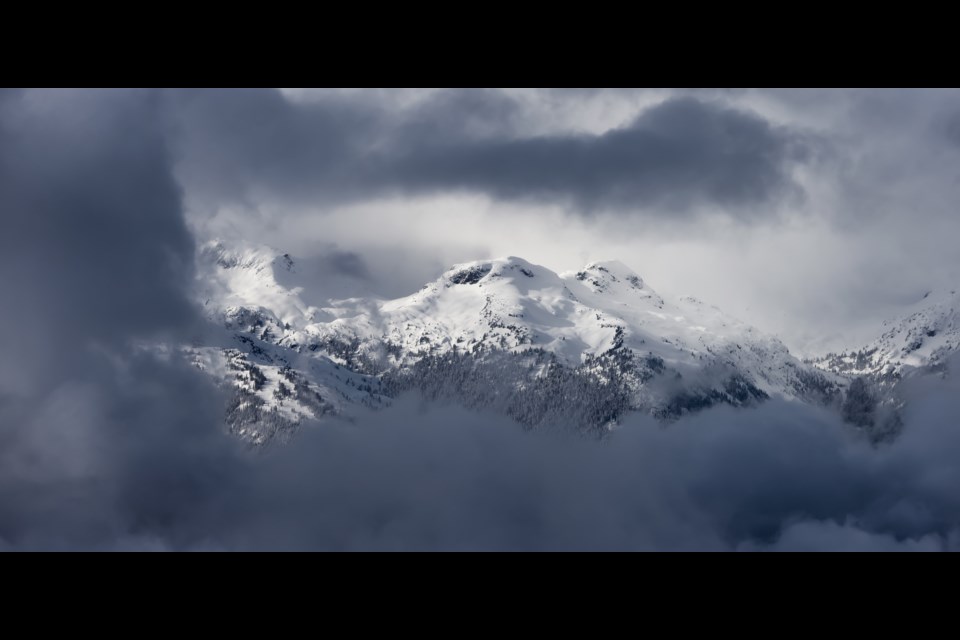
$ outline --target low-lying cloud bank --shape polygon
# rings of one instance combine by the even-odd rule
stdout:
[[[307,425],[293,443],[256,454],[243,450],[220,428],[221,399],[189,368],[140,356],[122,367],[103,361],[93,372],[95,382],[69,382],[50,392],[40,413],[9,400],[0,404],[3,442],[0,464],[0,549],[34,549],[627,550],[948,550],[960,547],[960,433],[955,420],[960,404],[956,379],[928,379],[916,384],[904,434],[894,444],[874,448],[827,412],[775,400],[753,410],[714,409],[666,426],[636,415],[603,442],[547,432],[529,433],[504,419],[451,407],[424,406],[412,396],[350,424]]]

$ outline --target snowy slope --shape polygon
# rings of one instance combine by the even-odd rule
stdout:
[[[842,376],[850,381],[841,408],[841,413],[846,421],[864,429],[876,440],[892,439],[900,432],[903,423],[900,413],[907,402],[902,383],[912,377],[944,372],[948,358],[960,349],[960,296],[956,290],[929,292],[897,319],[884,322],[882,335],[860,349],[826,355],[810,362],[821,370]]]
[[[231,431],[252,444],[264,444],[276,439],[287,440],[304,421],[331,416],[349,417],[356,407],[380,408],[387,402],[377,378],[353,371],[322,355],[289,348],[280,343],[284,337],[294,334],[294,326],[303,327],[322,315],[304,302],[303,290],[295,285],[298,272],[291,257],[268,247],[228,249],[219,241],[202,245],[198,257],[195,295],[211,322],[204,344],[183,347],[183,351],[196,367],[209,374],[234,393],[227,410],[227,424]]]
[[[897,381],[913,371],[936,367],[943,363],[948,356],[960,349],[960,290],[929,292],[899,318],[883,322],[883,335],[862,348],[838,354],[830,354],[814,362],[819,368],[849,376],[866,376],[887,384]]]
[[[515,350],[538,348],[554,353],[565,365],[578,366],[587,359],[620,347],[663,362],[665,366],[685,373],[701,369],[707,364],[733,366],[767,394],[798,395],[797,370],[804,369],[780,341],[690,297],[668,303],[647,285],[640,277],[620,262],[593,262],[580,271],[560,275],[516,257],[507,258],[458,264],[411,296],[356,308],[356,313],[345,311],[349,304],[326,310],[325,315],[340,315],[336,321],[309,324],[291,340],[298,343],[355,337],[370,345],[371,358],[377,355],[376,345],[386,342],[399,346],[399,356],[388,356],[387,365],[396,366],[426,355],[438,355],[455,348],[471,352],[484,348]]]

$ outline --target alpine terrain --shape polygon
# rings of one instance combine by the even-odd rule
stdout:
[[[902,426],[899,411],[905,403],[901,393],[901,383],[918,375],[945,374],[947,359],[960,349],[960,291],[950,290],[939,292],[929,292],[900,318],[883,322],[883,334],[865,346],[838,354],[832,353],[810,362],[821,370],[843,376],[851,381],[842,409],[845,420],[868,430],[875,438],[883,439],[895,436]]]
[[[896,383],[911,370],[929,370],[960,344],[955,293],[933,300],[889,329],[876,343],[857,351],[805,362],[794,357],[780,340],[691,297],[667,301],[622,262],[591,262],[581,270],[559,274],[515,256],[457,264],[410,296],[392,300],[357,298],[329,300],[312,293],[314,285],[290,255],[264,247],[236,249],[211,241],[200,248],[196,294],[214,328],[205,340],[186,349],[195,364],[234,391],[225,419],[230,430],[255,445],[289,437],[304,421],[333,416],[349,417],[358,407],[380,408],[404,391],[417,390],[427,398],[500,411],[530,428],[562,423],[597,435],[614,427],[627,411],[643,411],[665,421],[718,404],[749,407],[775,396],[842,410],[848,421],[880,438],[896,430]],[[883,407],[893,409],[881,420],[876,416]]]

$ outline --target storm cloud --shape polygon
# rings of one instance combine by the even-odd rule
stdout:
[[[736,212],[758,212],[761,204],[765,213],[787,195],[799,195],[802,189],[791,179],[791,166],[808,159],[811,142],[785,128],[773,127],[759,115],[687,97],[668,100],[643,112],[629,124],[600,135],[561,135],[503,140],[483,140],[470,145],[455,145],[400,152],[394,164],[383,171],[396,174],[396,184],[431,189],[471,189],[503,198],[559,200],[570,203],[578,211],[590,212],[599,209],[617,209],[635,212],[653,209],[676,213],[706,204]]]
[[[31,385],[30,378],[52,376],[69,369],[73,358],[98,345],[112,347],[136,337],[179,330],[191,322],[195,313],[185,294],[192,274],[195,244],[183,218],[180,190],[173,177],[156,94],[139,91],[40,91],[4,92],[0,107],[0,207],[4,227],[0,239],[0,295],[7,311],[0,318],[0,343],[6,356],[0,366],[0,378],[13,389]]]
[[[189,510],[205,483],[197,474],[216,473],[217,463],[208,457],[177,469],[155,469],[150,462],[192,461],[190,451],[216,452],[204,444],[212,436],[222,448],[223,401],[211,382],[177,360],[141,352],[140,345],[147,340],[178,344],[190,339],[199,328],[197,311],[189,297],[196,248],[184,218],[179,187],[174,178],[156,92],[125,91],[0,91],[0,212],[4,226],[0,239],[0,291],[5,311],[0,318],[0,521],[0,538],[25,548],[122,548],[125,533],[183,518],[185,512],[169,512],[154,495],[193,496],[182,505]]]
[[[557,202],[583,214],[601,210],[678,214],[706,204],[732,213],[766,214],[782,199],[803,193],[791,174],[794,166],[807,160],[816,141],[811,136],[769,123],[757,113],[687,96],[669,99],[641,112],[632,121],[601,134],[553,132],[530,137],[512,123],[522,106],[505,94],[476,90],[440,92],[413,108],[391,111],[390,106],[338,97],[307,103],[292,103],[275,91],[172,92],[166,96],[178,136],[183,176],[200,191],[214,190],[219,198],[262,197],[348,202],[392,194],[415,194],[467,191],[509,200]]]

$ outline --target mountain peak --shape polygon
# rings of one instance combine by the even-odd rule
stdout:
[[[588,264],[584,268],[584,270],[595,270],[613,274],[619,277],[628,277],[632,275],[636,276],[636,273],[622,262],[614,259],[595,261]]]
[[[592,288],[596,292],[602,292],[611,289],[642,290],[646,287],[643,279],[623,263],[617,260],[605,260],[588,263],[580,272],[564,274],[565,277],[573,277]]]
[[[519,257],[513,256],[507,256],[499,258],[461,263],[456,264],[443,274],[443,278],[452,284],[461,285],[478,284],[485,279],[512,276],[534,278],[538,275],[550,274],[556,277],[554,273],[545,268],[531,263]]]

